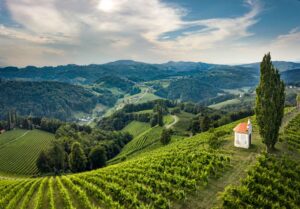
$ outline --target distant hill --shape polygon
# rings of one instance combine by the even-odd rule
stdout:
[[[100,94],[106,95],[104,102],[109,106],[112,106],[118,98],[124,96],[125,93],[136,94],[141,90],[134,85],[137,83],[144,85],[144,82],[156,81],[158,85],[152,86],[157,92],[155,93],[162,97],[170,99],[177,99],[183,101],[192,101],[197,102],[214,97],[218,94],[222,93],[221,89],[233,89],[245,87],[253,87],[257,85],[259,78],[259,63],[246,64],[233,66],[225,65],[220,65],[198,62],[171,62],[160,64],[151,64],[129,60],[121,60],[105,64],[97,65],[96,64],[84,66],[74,65],[69,65],[53,67],[43,67],[39,68],[32,66],[22,68],[10,67],[0,68],[0,78],[27,81],[55,81],[79,85],[89,86],[93,85],[92,89]],[[300,63],[274,61],[275,66],[279,68],[285,83],[290,84],[298,81],[299,75]],[[116,88],[122,91],[117,94],[113,95],[111,88]],[[161,85],[163,80],[168,80],[168,85]]]
[[[300,68],[296,69],[290,70],[283,72],[281,75],[283,80],[284,79],[286,82],[286,84],[296,85],[300,86]]]
[[[64,120],[72,120],[74,112],[79,112],[90,113],[98,102],[103,102],[104,98],[100,96],[98,97],[81,87],[64,83],[54,82],[47,82],[49,81],[42,82],[8,81],[0,80],[0,117],[5,118],[9,109],[16,109],[19,114],[29,116],[27,115],[46,117],[53,117]]]
[[[300,63],[291,62],[279,61],[273,61],[273,63],[277,69],[281,72],[282,72],[298,68],[300,68]],[[245,67],[249,67],[257,69],[261,68],[260,67],[260,63],[250,63],[252,64],[247,64],[241,65],[239,66]]]

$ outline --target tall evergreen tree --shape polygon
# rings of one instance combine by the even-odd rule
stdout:
[[[85,170],[86,168],[87,163],[87,159],[83,150],[80,143],[76,142],[74,143],[73,144],[71,149],[70,158],[69,156],[71,170],[74,172],[80,172]]]
[[[257,123],[259,127],[259,132],[262,138],[263,142],[266,146],[268,152],[274,149],[276,144],[278,140],[279,129],[281,124],[284,112],[284,106],[285,96],[284,89],[285,87],[283,82],[280,78],[279,72],[273,65],[271,61],[271,57],[270,52],[264,56],[260,66],[260,82],[256,90],[256,102],[255,111],[256,115]]]

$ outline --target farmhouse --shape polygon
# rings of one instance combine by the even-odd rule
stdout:
[[[252,132],[252,125],[250,119],[248,119],[248,123],[241,123],[236,126],[233,130],[234,130],[234,145],[235,147],[239,147],[248,149],[249,148],[251,144]]]

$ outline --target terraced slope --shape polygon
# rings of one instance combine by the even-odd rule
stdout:
[[[206,141],[210,133],[202,133],[200,135],[159,148],[153,151],[144,153],[135,158],[115,165],[89,172],[79,174],[56,177],[52,177],[16,180],[0,179],[0,187],[5,191],[0,197],[0,205],[11,205],[14,209],[16,205],[31,208],[142,208],[169,208],[174,206],[172,201],[184,201],[189,193],[201,190],[209,183],[211,178],[219,177],[228,167],[230,163],[230,153],[221,150],[215,151],[209,150]]]
[[[0,173],[9,173],[21,175],[33,175],[38,173],[36,165],[36,160],[41,150],[46,149],[54,138],[54,135],[43,131],[37,130],[28,131],[22,130],[13,130],[0,135]]]
[[[276,152],[272,154],[264,154],[258,158],[258,161],[254,167],[250,169],[247,175],[240,185],[236,186],[228,186],[223,194],[222,201],[223,199],[222,208],[239,208],[291,208],[295,209],[300,208],[300,155],[299,155],[300,135],[299,129],[300,125],[300,113],[285,127],[282,145],[280,148],[280,152]],[[284,149],[286,145],[289,149]]]

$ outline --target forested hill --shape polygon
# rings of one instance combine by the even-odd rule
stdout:
[[[0,68],[0,78],[29,80],[34,81],[55,81],[66,82],[74,84],[90,84],[95,82],[102,77],[113,76],[124,77],[132,81],[143,81],[158,80],[177,76],[199,76],[196,78],[204,80],[208,78],[202,75],[203,73],[210,72],[210,80],[216,81],[225,74],[233,76],[230,82],[235,80],[237,76],[242,75],[250,80],[253,80],[253,74],[258,77],[259,75],[259,67],[257,63],[237,66],[219,65],[196,62],[170,62],[162,64],[150,64],[139,62],[123,60],[124,61],[118,61],[106,64],[97,65],[95,64],[83,66],[75,65],[69,65],[53,67],[43,67],[39,68],[34,66],[29,66],[24,68],[10,67]],[[296,69],[296,67],[300,65],[299,63],[281,62],[274,62],[275,66],[279,67],[281,72],[288,70]],[[248,85],[250,83],[243,83],[244,79],[238,83],[244,86]]]
[[[78,112],[91,113],[91,111],[95,106],[97,102],[102,102],[101,97],[98,97],[81,87],[63,83],[55,82],[35,82],[13,81],[0,80],[0,115],[2,118],[6,116],[9,109],[16,109],[20,115],[28,115],[44,117],[52,117],[64,120],[68,119],[68,120],[72,119],[73,112]]]

